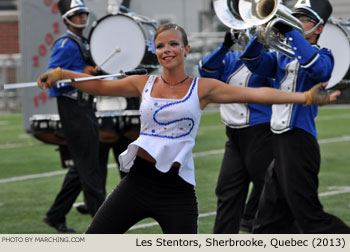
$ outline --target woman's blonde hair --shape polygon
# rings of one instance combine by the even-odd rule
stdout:
[[[170,23],[166,24],[164,24],[158,27],[158,28],[155,34],[154,41],[155,41],[158,35],[163,32],[167,30],[171,30],[171,29],[175,30],[179,30],[180,31],[182,35],[182,38],[185,48],[188,44],[188,38],[186,33],[184,29],[180,26],[176,24]]]

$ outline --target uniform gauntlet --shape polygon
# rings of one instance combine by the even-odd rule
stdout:
[[[324,86],[321,84],[317,84],[319,85],[316,85],[309,90],[305,92],[304,93],[306,97],[306,100],[305,105],[318,105],[320,106],[328,104],[330,101],[330,95],[328,92],[324,91],[323,90]]]

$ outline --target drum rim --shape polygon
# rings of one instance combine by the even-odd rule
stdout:
[[[30,121],[44,119],[58,119],[59,121],[60,117],[59,119],[59,114],[33,114],[29,119]]]
[[[350,30],[346,29],[345,26],[349,26],[349,29],[350,27],[350,25],[349,21],[345,21],[333,18],[330,18],[326,24],[326,25],[329,24],[334,25],[342,30],[346,37],[347,37],[350,43]]]
[[[113,110],[109,111],[96,111],[95,114],[96,118],[113,117],[133,116],[139,117],[140,115],[140,114],[139,110],[135,110],[137,109],[133,110],[127,110],[117,111]]]
[[[140,21],[141,22],[143,22],[135,19],[134,19],[132,15],[125,13],[118,13],[116,14],[108,14],[104,16],[97,20],[95,20],[91,27],[91,28],[89,32],[88,38],[88,42],[90,42],[90,39],[94,29],[96,28],[97,24],[103,21],[103,20],[112,16],[124,16],[129,18],[135,21],[137,21],[138,26]]]

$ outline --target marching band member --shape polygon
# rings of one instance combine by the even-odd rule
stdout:
[[[228,138],[225,147],[225,151],[216,187],[216,194],[218,198],[215,222],[214,227],[214,233],[223,233],[230,234],[239,232],[241,226],[242,231],[251,232],[261,193],[264,183],[265,172],[272,159],[272,133],[270,129],[271,105],[253,104],[224,104],[220,105],[221,120],[226,126],[226,134]],[[230,50],[235,43],[240,45],[244,50],[246,35],[235,30],[232,35],[229,30],[225,35],[223,43],[215,50],[201,60],[198,69],[201,77],[215,78],[224,82],[229,85],[255,87],[273,87],[272,79],[267,78],[251,73],[239,58],[243,52]],[[250,182],[253,182],[254,186],[246,205],[247,196]]]
[[[47,224],[62,233],[75,232],[75,230],[66,226],[66,213],[67,215],[82,190],[86,204],[90,215],[93,217],[104,200],[105,196],[105,187],[104,183],[105,173],[99,169],[99,153],[98,126],[94,109],[92,105],[92,96],[82,92],[78,91],[73,87],[67,84],[51,86],[48,92],[50,97],[56,97],[58,110],[63,131],[69,152],[73,159],[74,165],[69,168],[60,191],[57,195],[55,200],[43,220]],[[59,67],[89,74],[97,74],[93,66],[89,65],[89,59],[87,47],[87,42],[82,36],[84,28],[88,25],[88,19],[89,11],[82,0],[77,1],[73,0],[59,0],[58,6],[63,19],[68,29],[66,33],[56,41],[52,49],[51,55],[47,69]]]
[[[253,230],[254,233],[350,233],[350,228],[337,217],[324,212],[318,196],[318,175],[320,168],[320,154],[314,118],[317,116],[318,106],[305,106],[298,104],[272,105],[271,129],[274,133],[273,143],[274,151],[274,159],[269,167]],[[252,72],[268,77],[275,78],[275,88],[289,92],[302,92],[314,87],[317,83],[328,81],[331,76],[334,65],[333,55],[328,49],[317,46],[317,41],[332,11],[332,7],[328,0],[299,0],[295,6],[293,15],[301,21],[305,31],[305,38],[299,32],[281,24],[279,30],[285,35],[295,55],[295,59],[277,52],[264,52],[262,44],[258,42],[258,38],[252,39],[241,57]]]

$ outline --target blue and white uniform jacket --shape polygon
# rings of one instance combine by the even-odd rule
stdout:
[[[47,69],[52,69],[57,67],[61,67],[63,69],[67,69],[78,72],[82,72],[83,70],[88,64],[84,59],[79,46],[75,41],[69,38],[62,36],[64,37],[58,40],[53,46],[51,56],[48,64]],[[59,96],[63,94],[68,94],[76,91],[76,89],[68,84],[64,83],[58,87],[57,85],[49,89],[48,94],[50,97],[54,97]],[[88,45],[86,41],[82,38],[69,31],[64,34],[66,35],[73,36],[76,40],[81,42],[87,55],[88,53]]]
[[[241,58],[252,72],[275,79],[275,88],[289,92],[303,92],[308,90],[318,83],[326,82],[330,79],[334,65],[334,59],[331,51],[325,48],[320,48],[316,45],[312,45],[298,32],[294,30],[286,33],[287,39],[296,57],[292,58],[286,56],[281,53],[275,52],[264,52],[262,44],[258,42],[256,37],[251,40],[247,46]],[[293,129],[294,127],[302,129],[311,134],[317,139],[317,133],[314,119],[317,115],[318,111],[318,106],[298,104],[281,104],[272,106],[271,128],[274,133],[279,134]]]
[[[271,79],[252,74],[240,59],[242,52],[231,51],[221,45],[200,61],[198,69],[201,77],[214,78],[222,81],[234,86],[257,87],[267,86],[272,88],[273,82]],[[231,104],[222,104],[220,107],[221,119],[226,126],[233,128],[242,128],[270,122],[271,114],[271,105],[249,104],[242,104],[235,103]]]

